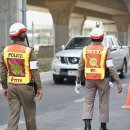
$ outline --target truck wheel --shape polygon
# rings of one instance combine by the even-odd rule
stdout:
[[[63,83],[64,79],[64,78],[59,77],[61,76],[53,75],[53,80],[55,84],[58,84]]]
[[[120,72],[121,72],[120,76],[121,78],[125,78],[126,77],[127,67],[127,62],[124,60],[122,68]]]

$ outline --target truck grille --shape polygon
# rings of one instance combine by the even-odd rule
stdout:
[[[79,62],[79,58],[77,57],[60,57],[61,63],[66,64],[78,64]]]
[[[60,57],[61,63],[65,63],[65,57]]]

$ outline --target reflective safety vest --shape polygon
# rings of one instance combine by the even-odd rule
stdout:
[[[7,46],[4,50],[3,55],[4,61],[7,67],[8,71],[7,76],[7,80],[9,84],[25,84],[29,83],[32,77],[31,74],[30,67],[30,63],[29,59],[30,57],[30,53],[32,49],[28,47],[21,45],[15,44],[11,44],[13,45]]]
[[[101,44],[93,44],[88,46],[87,46],[83,48],[83,57],[85,64],[85,71],[84,71],[86,79],[96,79],[100,80],[105,78],[106,61],[106,57],[108,49],[109,48],[105,47]]]

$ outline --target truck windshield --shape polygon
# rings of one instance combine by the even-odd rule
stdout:
[[[91,44],[91,42],[92,42],[90,37],[76,37],[78,38],[73,38],[67,45],[65,49],[65,50],[70,49],[83,49],[84,46],[87,46]]]
[[[108,47],[107,40],[107,39],[108,38],[104,37],[102,42],[104,46]]]

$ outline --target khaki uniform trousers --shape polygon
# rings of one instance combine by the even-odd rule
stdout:
[[[99,120],[100,122],[104,122],[104,123],[109,121],[109,103],[110,91],[109,82],[109,78],[107,78],[103,80],[86,80],[85,90],[86,92],[85,100],[83,110],[83,119],[92,119],[93,117],[93,110],[95,98],[97,90],[98,90],[99,96]]]
[[[13,85],[9,84],[8,87],[8,95],[9,111],[9,115],[8,126],[7,130],[18,130],[18,125],[20,114],[20,110],[22,105],[24,113],[26,124],[26,126],[27,130],[37,130],[36,125],[35,114],[36,116],[36,106],[34,98],[34,92],[32,87],[31,86],[23,85]]]

